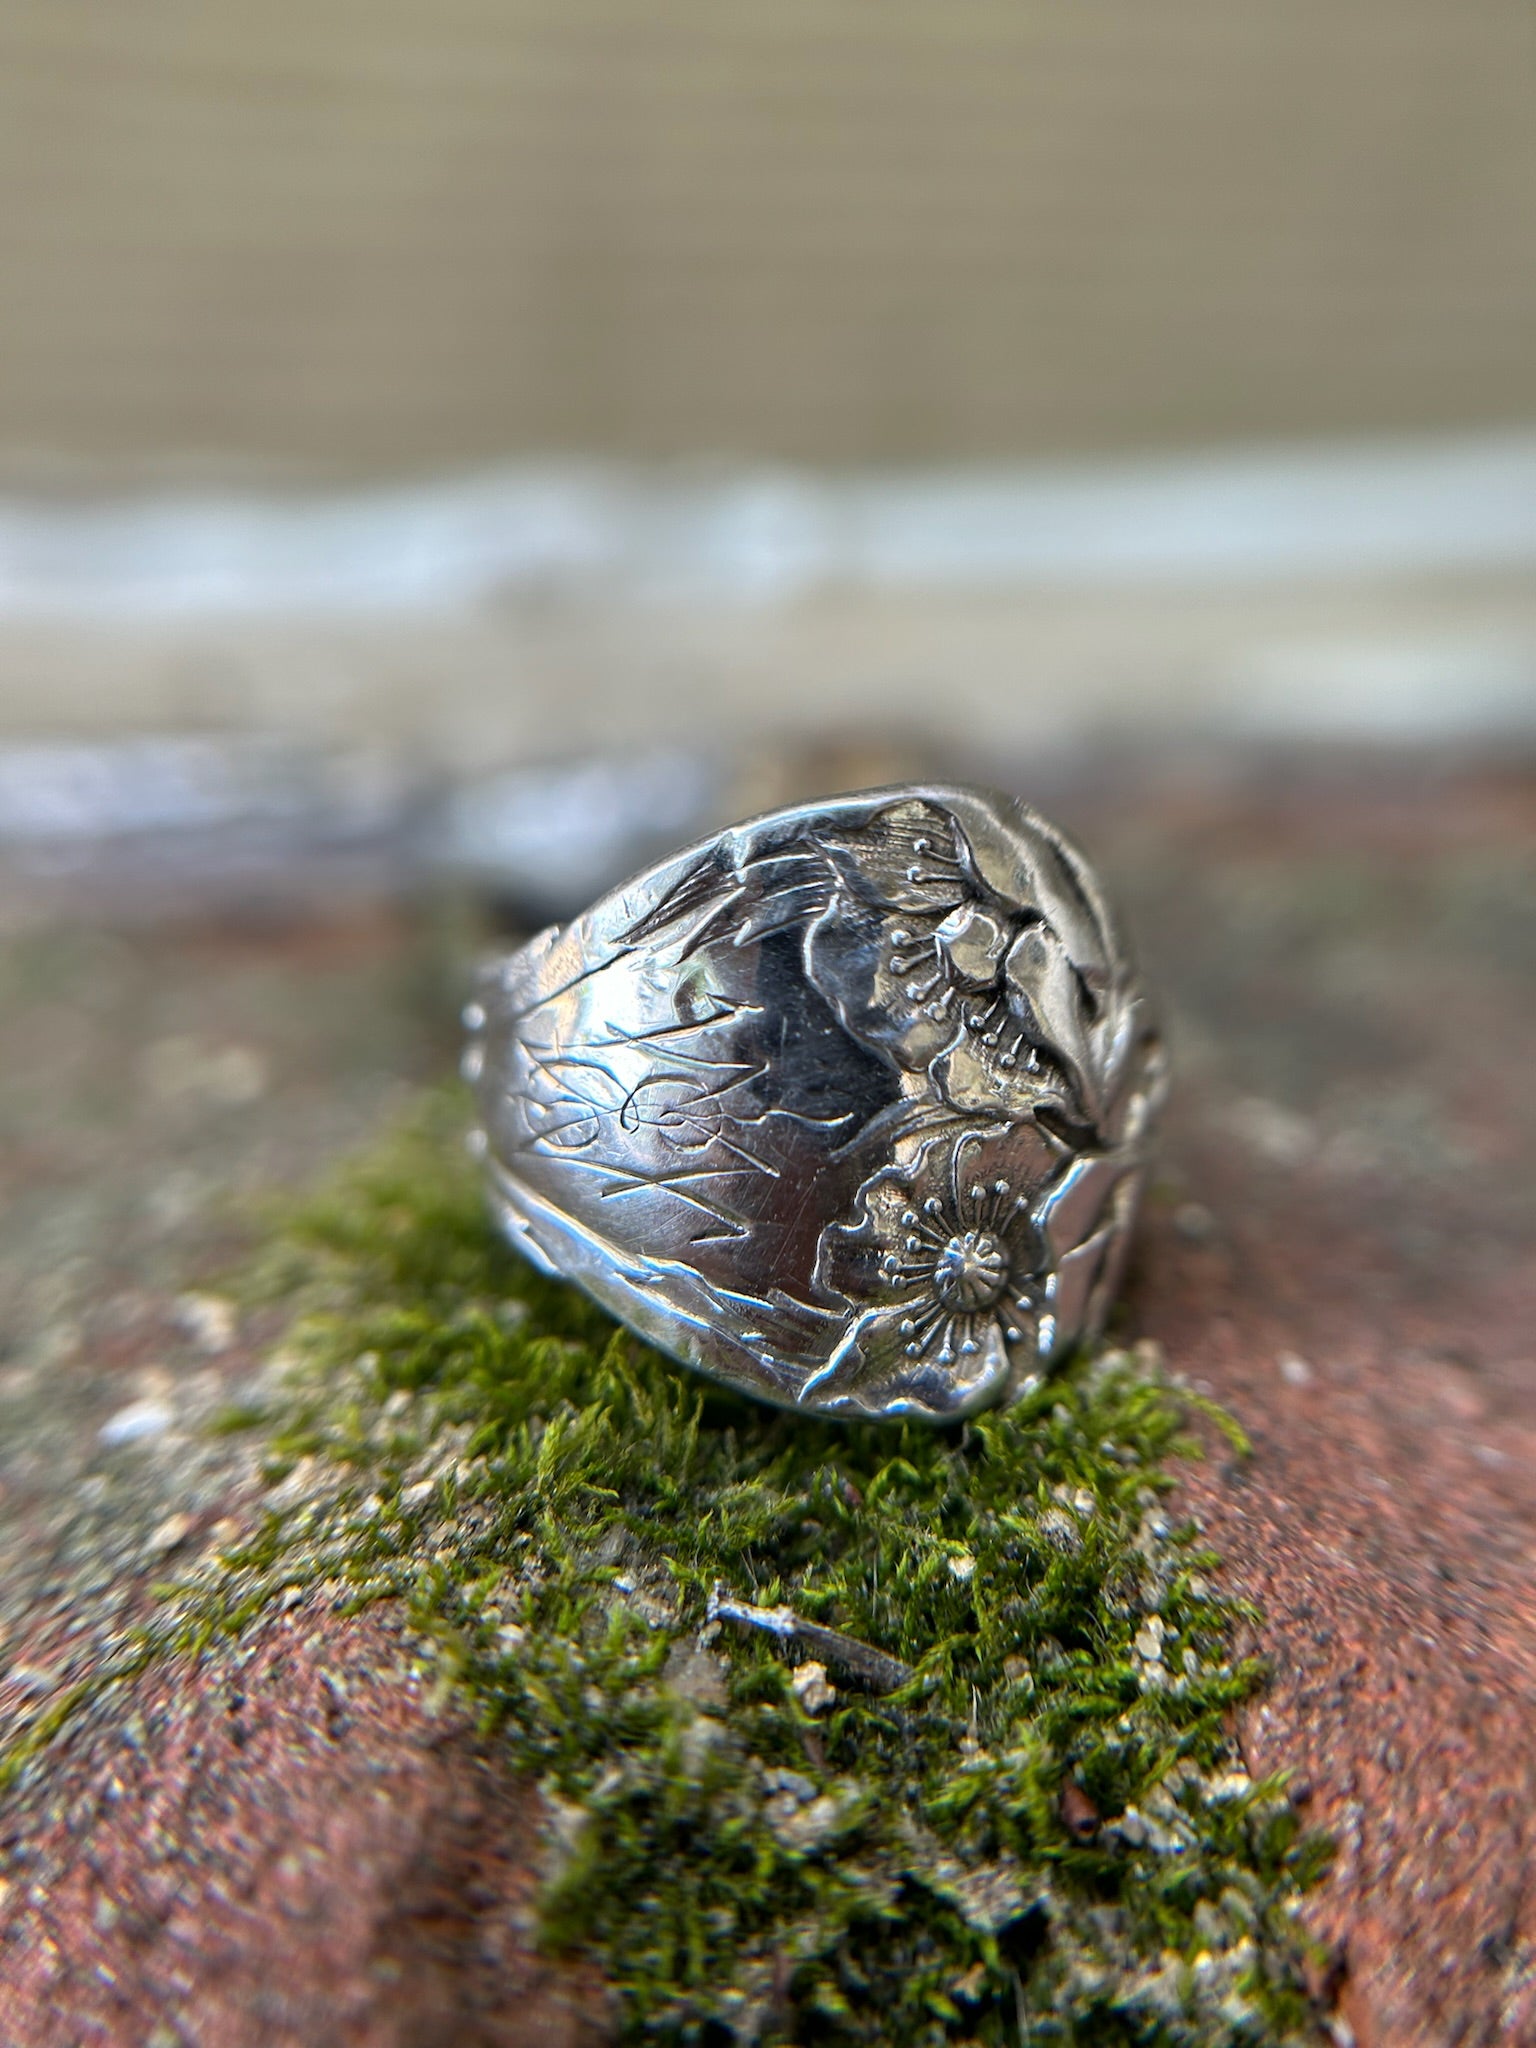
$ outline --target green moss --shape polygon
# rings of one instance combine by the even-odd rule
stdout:
[[[171,1616],[184,1651],[246,1624],[292,1585],[322,1581],[344,1602],[396,1596],[515,1765],[539,1778],[552,1816],[543,1927],[550,1946],[594,1956],[617,1991],[629,2036],[683,2041],[1231,2043],[1311,2038],[1313,2021],[1300,1984],[1294,1904],[1323,1863],[1275,1787],[1248,1784],[1226,1734],[1229,1711],[1260,1679],[1232,1650],[1242,1609],[1213,1585],[1214,1559],[1159,1511],[1169,1459],[1188,1454],[1192,1403],[1145,1354],[1084,1361],[1014,1407],[952,1431],[822,1425],[736,1402],[662,1361],[573,1292],[536,1277],[499,1244],[486,1223],[451,1101],[305,1211],[263,1260],[260,1286],[297,1307],[284,1386],[268,1418],[273,1506],[251,1541],[181,1589]],[[736,1600],[779,1604],[905,1661],[915,1676],[883,1697],[831,1668],[836,1696],[811,1714],[793,1683],[793,1656],[760,1632],[707,1620],[716,1586]]]

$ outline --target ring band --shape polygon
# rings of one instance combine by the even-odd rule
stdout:
[[[465,1072],[475,1088],[492,1205],[509,1240],[544,1271],[570,1279],[649,1341],[707,1375],[761,1399],[819,1414],[950,1420],[1015,1394],[1103,1324],[1125,1255],[1152,1127],[1165,1090],[1165,1057],[1150,1009],[1089,866],[1055,827],[1015,800],[958,786],[891,788],[778,810],[681,851],[487,969],[468,1009]]]

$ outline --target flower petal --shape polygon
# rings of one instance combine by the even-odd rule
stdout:
[[[840,890],[806,935],[806,975],[856,1040],[881,1052],[899,1068],[918,1072],[953,1038],[957,1027],[947,1014],[931,1016],[928,1005],[944,993],[936,974],[933,992],[915,998],[908,993],[910,978],[897,977],[890,965],[897,920],[871,907],[851,900]]]
[[[829,1360],[804,1386],[799,1397],[823,1410],[848,1414],[915,1415],[933,1419],[959,1418],[989,1403],[1012,1366],[998,1319],[977,1319],[972,1337],[977,1349],[941,1361],[936,1337],[922,1356],[908,1356],[908,1338],[902,1327],[908,1311],[898,1305],[867,1311],[854,1322]]]
[[[813,1284],[816,1296],[823,1300],[838,1296],[854,1304],[867,1303],[890,1291],[890,1283],[880,1271],[885,1254],[899,1250],[903,1233],[900,1219],[913,1201],[904,1179],[895,1169],[888,1169],[862,1185],[855,1200],[855,1222],[829,1224],[822,1230],[818,1245]]]
[[[847,888],[861,901],[880,908],[911,914],[945,914],[976,894],[970,848],[950,814],[921,799],[906,799],[888,806],[862,827],[844,831],[828,830],[817,833],[817,842]]]
[[[936,945],[948,964],[953,982],[967,991],[991,990],[997,983],[1014,930],[1005,918],[968,901],[949,913],[935,934]]]
[[[933,1062],[933,1078],[948,1103],[962,1114],[1007,1118],[1017,1113],[1015,1103],[1019,1088],[1019,1071],[1002,1069],[993,1051],[980,1044],[973,1035],[963,1034]]]

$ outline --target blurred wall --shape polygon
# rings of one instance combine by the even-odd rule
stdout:
[[[992,456],[1241,437],[1493,423],[1536,415],[1536,18],[1528,0],[651,0],[10,0],[0,0],[0,466],[23,476],[34,455],[119,467],[241,460],[283,473],[379,471],[559,448],[645,455],[700,450],[828,463]]]

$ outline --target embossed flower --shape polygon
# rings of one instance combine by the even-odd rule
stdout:
[[[795,834],[716,853],[693,868],[625,937],[634,942],[671,930],[687,959],[716,944],[741,952],[793,932],[801,936],[805,976],[852,1038],[908,1077],[932,1079],[942,1111],[1008,1122],[1041,1115],[1075,1131],[1113,1140],[1127,1058],[1142,1028],[1109,972],[1113,949],[1096,894],[1075,856],[1042,824],[1007,833],[976,811],[969,835],[951,809],[924,796],[911,796]]]
[[[820,1405],[843,1397],[850,1410],[875,1405],[937,1415],[963,1413],[989,1399],[1010,1369],[1010,1348],[1033,1340],[1041,1298],[1042,1245],[1031,1214],[1031,1186],[1001,1146],[970,1132],[949,1147],[931,1141],[914,1168],[888,1167],[860,1189],[855,1223],[830,1225],[823,1234],[817,1266],[818,1288],[844,1296],[860,1310],[829,1362],[807,1385]]]
[[[1094,1123],[1102,1107],[1097,1080],[1098,999],[1039,903],[1007,899],[983,876],[964,834],[944,811],[919,799],[887,809],[875,827],[817,841],[838,878],[834,892],[807,936],[810,977],[834,1002],[847,1029],[910,1072],[930,1068],[946,1101],[963,1114],[1008,1117],[1045,1110],[1072,1122]]]
[[[810,1379],[802,1397],[847,1412],[906,1412],[938,1419],[965,1414],[987,1403],[1011,1375],[1051,1356],[1063,1328],[1073,1333],[1093,1323],[1114,1245],[1123,1240],[1122,1203],[1134,1189],[1135,1166],[1124,1154],[1087,1153],[1069,1159],[1044,1133],[1025,1123],[1006,1134],[969,1130],[952,1144],[930,1138],[912,1165],[887,1167],[866,1181],[856,1197],[854,1222],[830,1224],[822,1233],[816,1268],[817,1293],[846,1300],[856,1313],[827,1364]]]

